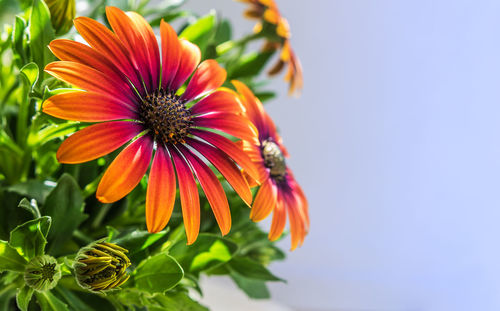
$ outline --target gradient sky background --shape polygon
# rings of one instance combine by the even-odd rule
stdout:
[[[302,248],[290,254],[286,261],[272,265],[272,271],[288,280],[288,284],[275,284],[272,289],[274,299],[298,310],[437,310],[500,310],[500,146],[498,139],[500,132],[500,1],[420,0],[329,0],[317,1],[276,0],[283,14],[289,20],[293,36],[292,45],[302,60],[305,76],[305,87],[300,99],[287,98],[285,84],[279,79],[273,85],[282,95],[266,106],[278,125],[292,157],[288,162],[310,199],[311,231]],[[227,0],[191,0],[187,6],[203,13],[214,7],[236,24],[237,33],[249,31],[254,24],[239,17],[245,5]],[[287,249],[290,242],[287,238],[281,245]]]

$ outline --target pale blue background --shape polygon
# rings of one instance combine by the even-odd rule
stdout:
[[[276,284],[272,287],[274,299],[300,310],[440,310],[500,311],[500,1],[420,0],[329,0],[319,1],[277,0],[282,12],[289,20],[293,34],[292,43],[304,66],[305,87],[301,98],[295,99],[286,97],[286,86],[279,80],[272,84],[283,94],[267,107],[281,129],[286,144],[292,156],[289,163],[309,197],[311,208],[311,231],[302,248],[290,254],[287,262],[274,264],[272,271],[289,280],[288,285]],[[244,5],[227,0],[191,0],[188,6],[202,13],[215,6],[226,16],[231,16],[241,33],[250,29],[254,23],[239,18]],[[288,238],[282,245],[289,248]]]

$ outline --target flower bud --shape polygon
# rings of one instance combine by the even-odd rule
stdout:
[[[50,12],[52,24],[57,34],[63,34],[67,32],[72,27],[74,18],[76,13],[75,0],[45,0]]]
[[[129,276],[126,271],[127,267],[131,264],[129,259],[125,254],[127,250],[115,244],[106,242],[100,240],[80,249],[76,257],[73,267],[76,273],[76,279],[79,285],[84,288],[93,291],[104,291],[116,288],[128,280]]]
[[[61,277],[60,267],[55,258],[47,255],[39,256],[32,259],[26,266],[24,275],[24,279],[27,285],[35,290],[40,292],[49,290],[55,287]]]

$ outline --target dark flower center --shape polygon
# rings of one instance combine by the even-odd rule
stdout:
[[[162,89],[159,89],[154,92],[146,96],[141,105],[140,110],[140,118],[153,133],[157,142],[170,143],[184,143],[184,139],[189,132],[189,129],[192,123],[191,118],[191,114],[180,97]]]
[[[277,181],[283,180],[286,174],[286,165],[285,158],[281,150],[277,144],[270,139],[269,139],[262,142],[261,152],[264,159],[264,165],[270,170],[270,174],[273,179]]]

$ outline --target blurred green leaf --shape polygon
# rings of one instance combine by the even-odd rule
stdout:
[[[169,253],[179,261],[179,262],[186,271],[197,272],[215,267],[229,261],[238,248],[238,246],[233,242],[227,239],[212,234],[200,233],[195,243],[191,245],[186,245],[186,240],[184,239],[179,241],[170,248]]]
[[[264,267],[261,263],[257,262],[245,257],[235,257],[227,264],[230,266],[231,270],[236,272],[240,275],[247,278],[268,281],[284,281],[270,273],[268,269]]]
[[[188,294],[184,292],[177,292],[173,293],[167,293],[164,295],[157,295],[152,299],[159,305],[153,305],[148,308],[151,311],[175,310],[178,311],[209,311],[209,309],[201,305],[197,302],[190,298]]]
[[[264,281],[246,278],[235,272],[231,272],[230,276],[240,289],[241,289],[246,293],[248,297],[255,299],[266,299],[270,298],[270,293]]]
[[[276,97],[276,93],[271,91],[266,91],[268,92],[259,92],[255,93],[255,95],[261,102],[265,102],[270,100]]]
[[[0,240],[0,272],[8,270],[22,272],[24,272],[25,266],[28,262],[12,247],[6,241]]]
[[[30,287],[25,285],[18,290],[16,296],[16,301],[18,308],[22,311],[27,311],[28,309],[29,301],[30,303],[34,290]]]
[[[69,310],[67,305],[60,300],[60,299],[55,296],[49,291],[45,292],[35,292],[35,295],[40,306],[43,311],[64,311]]]
[[[20,183],[15,184],[7,188],[7,190],[20,194],[20,195],[29,197],[34,199],[41,204],[43,204],[47,196],[54,187],[54,186],[45,182],[39,180],[31,179],[26,182]],[[28,211],[34,212],[30,210],[32,209],[31,204],[27,199],[22,207],[24,208],[28,207]]]
[[[232,30],[230,21],[227,19],[223,19],[219,24],[217,27],[217,30],[215,34],[214,43],[216,45],[218,45],[222,43],[230,40],[232,36]]]
[[[41,209],[42,214],[52,217],[52,226],[47,238],[49,242],[49,252],[56,253],[63,247],[66,241],[72,237],[73,231],[88,217],[83,212],[84,204],[80,188],[72,176],[68,174],[64,174],[58,181],[56,186],[47,197],[44,204]]]
[[[56,124],[52,124],[38,131],[33,131],[29,133],[28,142],[29,145],[35,148],[53,139],[60,138],[73,133],[78,129],[82,128],[82,124],[75,122],[66,122],[68,123]]]
[[[214,10],[210,13],[200,18],[193,23],[188,26],[179,34],[179,38],[183,38],[195,44],[199,47],[202,52],[202,56],[204,56],[204,52],[208,44],[210,39],[214,36],[215,32],[216,16]]]
[[[172,257],[164,253],[160,253],[152,257],[146,259],[141,262],[134,272],[133,277],[134,282],[137,288],[148,292],[152,294],[155,293],[162,293],[176,285],[182,278],[184,274],[183,270],[177,261]]]
[[[55,37],[54,31],[52,27],[50,16],[50,12],[46,4],[41,0],[34,0],[29,23],[30,43],[29,41],[33,60],[38,66],[38,68],[45,68],[45,65],[54,59],[53,55],[48,48],[48,45]]]
[[[34,62],[30,62],[21,68],[20,73],[21,77],[23,77],[26,84],[30,89],[34,86],[38,79],[39,71],[39,67]]]
[[[43,255],[46,243],[47,243],[46,237],[50,227],[51,222],[51,218],[47,216],[43,216],[43,217],[29,221],[16,227],[11,233],[9,243],[13,248],[17,249],[18,252],[28,260],[29,260],[36,256]]]
[[[20,67],[27,62],[28,57],[27,56],[25,45],[25,37],[26,21],[22,17],[16,16],[12,37],[12,43],[13,47],[14,59],[18,65]]]
[[[72,311],[83,311],[92,310],[92,308],[76,295],[73,293],[68,289],[62,286],[58,285],[54,290],[56,291],[59,296],[60,297],[66,302]]]
[[[270,59],[274,52],[275,51],[269,51],[265,52],[252,52],[242,56],[238,62],[229,69],[231,79],[235,79],[243,77],[254,76],[258,75],[262,70]]]

